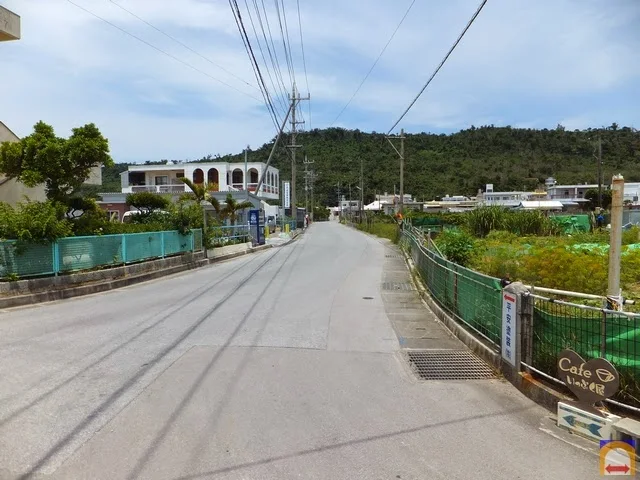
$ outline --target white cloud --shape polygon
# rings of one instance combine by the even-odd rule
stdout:
[[[2,120],[24,136],[40,118],[52,124],[61,134],[84,122],[93,121],[109,136],[115,159],[148,159],[164,157],[194,157],[208,153],[238,152],[248,143],[257,146],[271,139],[275,130],[261,101],[235,91],[145,45],[64,0],[5,0],[4,5],[22,16],[22,40],[2,44],[3,66],[12,73],[3,77],[5,91],[11,92],[3,100]],[[629,96],[640,79],[640,4],[633,0],[612,0],[604,4],[596,0],[491,0],[443,69],[400,126],[419,131],[451,130],[487,122],[552,127],[563,119],[570,125],[639,123],[640,98]],[[301,2],[305,48],[315,127],[328,126],[351,96],[401,18],[410,0],[401,2],[328,0],[321,2]],[[385,132],[409,104],[468,20],[478,3],[467,0],[444,2],[417,2],[373,73],[336,125]],[[113,0],[177,38],[248,83],[257,83],[227,4],[222,1],[183,0],[168,2],[153,0]],[[72,0],[78,4],[183,61],[261,100],[259,91],[175,43],[106,0]],[[299,89],[306,94],[306,81],[303,75],[295,1],[284,0]],[[272,3],[266,4],[285,83],[289,83],[278,22]],[[254,38],[248,15],[244,15],[245,26]],[[254,39],[254,52],[262,64],[262,56]]]

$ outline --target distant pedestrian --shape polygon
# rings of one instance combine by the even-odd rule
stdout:
[[[596,219],[597,227],[598,229],[602,229],[604,225],[605,219],[603,214],[601,213],[600,212]]]

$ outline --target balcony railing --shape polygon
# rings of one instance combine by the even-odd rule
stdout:
[[[186,184],[181,184],[179,185],[135,185],[130,187],[132,193],[144,192],[159,193],[181,193],[185,192]]]
[[[261,193],[268,193],[277,194],[278,192],[277,187],[273,187],[262,183],[261,189]],[[244,183],[232,183],[230,186],[235,190],[244,191]],[[255,193],[258,182],[254,183],[249,183],[247,186],[247,190],[251,192]]]

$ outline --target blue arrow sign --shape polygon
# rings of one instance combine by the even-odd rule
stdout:
[[[602,426],[595,423],[587,423],[580,421],[573,415],[569,415],[562,418],[572,427],[579,427],[588,430],[593,436],[601,437],[600,431]]]

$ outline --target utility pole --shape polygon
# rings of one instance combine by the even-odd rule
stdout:
[[[304,122],[296,121],[296,112],[297,104],[302,100],[310,100],[310,95],[302,99],[297,91],[295,81],[292,88],[291,103],[291,125],[292,129],[291,138],[291,143],[289,146],[292,156],[291,177],[291,214],[297,228],[297,216],[296,193],[296,149],[302,147],[296,144],[297,125],[305,123]]]
[[[313,171],[308,171],[307,167],[315,162],[312,160],[308,161],[306,154],[304,159],[305,175],[305,208],[308,215],[309,211],[309,197],[308,193],[309,189],[309,180],[313,175]]]
[[[244,153],[245,169],[244,176],[244,188],[247,201],[249,199],[248,182],[248,155],[249,145],[247,145],[247,146]],[[257,190],[256,192],[256,196],[258,194]]]
[[[609,264],[608,277],[608,297],[614,297],[621,305],[620,276],[621,243],[622,231],[622,219],[623,207],[624,185],[624,179],[622,175],[614,175],[612,182],[611,226],[610,235]]]
[[[405,159],[404,148],[404,142],[405,138],[403,129],[401,129],[400,136],[388,136],[386,137],[389,142],[399,156],[400,158],[400,197],[398,209],[398,212],[402,214],[403,213],[404,195],[404,163]],[[400,150],[398,151],[392,141],[392,139],[400,139]],[[395,194],[395,184],[394,186],[394,196]]]
[[[360,202],[360,223],[362,223],[363,219],[363,213],[364,209],[363,200],[364,196],[363,183],[363,169],[364,157],[361,157],[360,181],[360,191],[361,195]]]
[[[598,148],[598,205],[601,210],[602,206],[602,140],[600,134],[598,138],[599,143]]]

